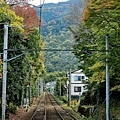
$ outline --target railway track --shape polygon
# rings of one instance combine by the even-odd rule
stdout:
[[[30,120],[78,120],[77,118],[70,113],[68,112],[63,108],[59,105],[59,104],[50,93],[43,93],[40,98],[38,106],[37,106],[35,111]]]
[[[45,94],[47,93],[43,93],[40,98],[38,105],[36,108],[36,109],[32,116],[30,120],[46,120],[46,97],[45,99],[46,95]]]
[[[54,98],[51,94],[49,94],[49,98],[51,102],[54,107],[54,108],[59,116],[60,116],[61,120],[78,120],[76,117],[67,111],[61,106],[60,105]]]

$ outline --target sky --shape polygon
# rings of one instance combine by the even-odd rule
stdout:
[[[41,1],[42,4],[43,2],[44,1],[44,3],[52,3],[65,2],[69,0],[30,0],[32,1],[30,3],[34,5],[40,5],[40,1]]]

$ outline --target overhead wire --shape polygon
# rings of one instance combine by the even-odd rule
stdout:
[[[49,49],[43,48],[45,49],[6,49],[9,51],[22,51],[20,50],[25,51],[29,50],[32,51],[30,50],[35,51],[33,50],[38,51],[73,51],[73,49]]]

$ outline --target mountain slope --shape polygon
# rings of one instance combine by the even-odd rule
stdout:
[[[45,63],[47,71],[51,72],[56,71],[63,71],[61,70],[67,71],[71,68],[72,70],[77,69],[78,64],[77,60],[71,51],[63,51],[66,50],[72,49],[72,45],[74,44],[74,40],[71,32],[69,31],[68,26],[72,25],[74,24],[70,24],[69,16],[72,2],[74,2],[71,0],[67,2],[61,2],[57,4],[49,3],[51,4],[44,4],[42,11],[42,20],[41,33],[43,37],[44,45],[45,43],[45,48],[50,49],[61,49],[61,51],[45,51]],[[40,12],[38,8],[36,8],[36,10],[38,14],[38,16]],[[78,1],[80,0],[75,0]]]

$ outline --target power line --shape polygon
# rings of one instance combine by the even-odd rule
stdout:
[[[73,51],[73,49],[48,49],[44,48],[46,49],[5,49],[5,50],[13,52],[12,51],[14,52],[15,51]]]
[[[74,49],[56,49],[52,48],[54,49],[50,49],[44,48],[46,49],[5,49],[5,50],[13,52],[18,51],[74,51]],[[97,50],[92,49],[88,50],[78,50],[79,53],[83,53],[81,52],[89,54],[87,53],[89,52],[98,52],[96,51],[101,52],[106,52],[106,50]],[[4,54],[2,53],[0,53],[0,54]],[[76,50],[75,49],[75,51],[76,51]]]
[[[34,51],[74,51],[74,49],[58,49],[52,48],[54,49],[48,48],[49,49],[45,48],[43,49],[6,49],[4,50],[13,51],[29,51],[27,50]],[[90,50],[78,50],[78,52],[87,52],[91,51],[95,52],[99,51],[100,52],[106,52],[106,50],[98,50],[94,49],[96,50],[92,49],[88,49]],[[76,51],[76,50],[75,49],[75,51]]]

